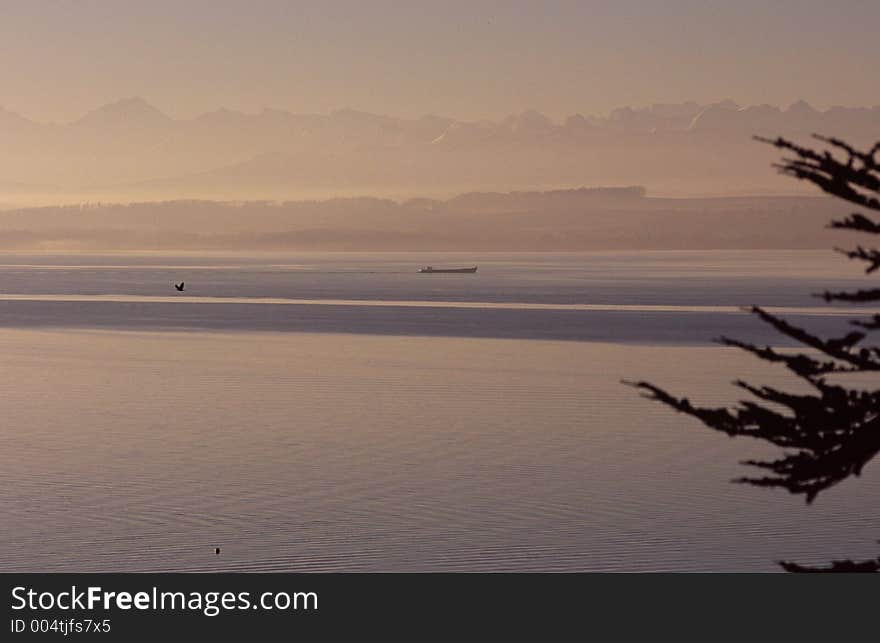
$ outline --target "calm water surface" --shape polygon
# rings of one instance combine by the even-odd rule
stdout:
[[[880,522],[875,510],[880,481],[875,465],[808,506],[794,496],[728,484],[743,471],[736,461],[765,453],[760,444],[719,436],[640,398],[618,380],[647,377],[708,404],[734,401],[730,380],[743,376],[760,383],[787,384],[787,374],[708,340],[721,333],[771,341],[775,338],[737,308],[752,303],[784,307],[796,320],[826,329],[845,328],[846,315],[825,314],[810,292],[865,283],[855,267],[827,252],[762,253],[733,252],[488,256],[477,275],[416,275],[418,264],[469,265],[473,257],[412,255],[172,256],[6,255],[0,259],[0,392],[5,420],[0,427],[0,569],[7,571],[296,571],[555,570],[771,570],[779,557],[818,562],[845,556],[875,556]],[[184,279],[188,290],[177,300],[170,283]]]

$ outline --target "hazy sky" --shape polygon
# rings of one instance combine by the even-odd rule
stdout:
[[[556,117],[576,112],[602,114],[615,107],[687,100],[710,101],[730,97],[742,103],[788,104],[801,97],[818,106],[880,104],[880,85],[876,77],[876,45],[880,28],[880,3],[875,0],[646,0],[510,1],[468,0],[421,1],[359,0],[332,1],[225,0],[0,0],[0,105],[39,120],[68,121],[101,104],[139,94],[174,117],[187,117],[222,106],[254,112],[266,106],[301,111],[325,111],[345,107],[410,116],[435,113],[462,118],[495,117],[533,107]]]

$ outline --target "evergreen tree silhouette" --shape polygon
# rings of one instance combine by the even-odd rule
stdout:
[[[647,397],[697,419],[710,428],[732,436],[748,436],[769,442],[783,450],[778,459],[767,461],[750,460],[742,462],[761,472],[734,481],[762,487],[781,488],[804,496],[809,505],[823,491],[853,476],[858,476],[880,450],[880,389],[865,389],[845,384],[848,374],[880,372],[880,346],[868,343],[880,326],[880,314],[850,321],[851,331],[839,337],[822,338],[756,306],[750,311],[782,334],[796,341],[809,352],[781,352],[769,346],[760,346],[725,337],[716,340],[723,345],[740,348],[765,361],[781,364],[810,386],[810,394],[796,394],[739,380],[734,384],[752,396],[731,408],[708,408],[693,405],[687,398],[677,397],[650,382],[625,382],[639,389]],[[773,139],[755,138],[785,151],[786,156],[775,166],[783,174],[812,183],[828,194],[868,210],[880,211],[880,141],[865,153],[839,139],[813,135],[824,146],[818,151],[782,138]],[[880,558],[865,561],[837,560],[824,567],[808,567],[787,561],[778,562],[788,572],[880,572]],[[880,221],[860,213],[854,213],[844,219],[832,221],[829,227],[874,235],[880,234]],[[862,304],[880,301],[880,288],[868,288],[852,292],[825,292],[818,295],[827,302],[840,301]],[[853,250],[837,250],[851,259],[866,263],[866,274],[880,270],[880,250],[859,245]]]

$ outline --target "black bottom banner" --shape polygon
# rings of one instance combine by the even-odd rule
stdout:
[[[155,640],[159,637],[194,638],[284,635],[285,639],[306,634],[322,636],[346,633],[366,635],[401,634],[414,640],[439,634],[466,635],[478,629],[495,634],[600,636],[602,640],[623,636],[692,635],[708,641],[719,635],[766,636],[784,634],[787,640],[801,633],[835,635],[859,632],[859,626],[871,627],[877,599],[875,575],[694,575],[526,574],[1,574],[6,619],[0,641],[39,637],[98,640]]]

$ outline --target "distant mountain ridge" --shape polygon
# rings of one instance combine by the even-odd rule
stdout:
[[[433,115],[427,115],[416,119],[377,114],[346,108],[324,114],[316,113],[300,114],[281,109],[266,108],[256,113],[246,113],[221,107],[188,119],[173,119],[141,96],[133,96],[100,106],[67,123],[41,123],[0,106],[0,123],[11,121],[36,127],[53,129],[112,123],[125,123],[133,128],[160,125],[174,126],[180,124],[227,120],[239,125],[247,121],[268,120],[284,121],[289,125],[314,125],[331,121],[358,125],[369,124],[375,128],[404,129],[413,124],[430,125],[441,130],[453,125],[462,126],[473,125],[512,132],[532,132],[583,128],[642,130],[648,129],[667,130],[698,129],[712,125],[711,116],[720,114],[732,120],[753,120],[753,125],[774,117],[789,118],[788,124],[796,127],[815,123],[824,119],[863,118],[870,120],[880,118],[880,106],[862,107],[833,106],[825,110],[818,110],[802,99],[784,108],[767,104],[742,106],[730,99],[704,104],[691,101],[680,103],[658,103],[641,107],[621,107],[613,110],[606,116],[572,114],[558,123],[542,113],[532,109],[510,115],[498,121],[464,121]]]
[[[835,107],[822,111],[800,100],[785,108],[763,105],[743,107],[729,100],[712,103],[657,104],[642,108],[622,107],[603,117],[574,114],[558,122],[532,109],[495,121],[463,121],[437,116],[409,119],[345,109],[325,114],[299,114],[271,108],[253,114],[221,109],[189,119],[173,119],[142,98],[132,97],[102,106],[67,124],[42,124],[0,107],[0,184],[49,185],[55,189],[30,195],[36,201],[65,197],[69,200],[106,199],[130,200],[180,198],[289,198],[360,194],[396,196],[447,195],[473,190],[499,191],[544,189],[573,184],[647,184],[652,193],[707,195],[791,192],[792,184],[778,180],[767,168],[773,154],[751,140],[752,135],[804,137],[820,131],[865,144],[880,139],[880,107]],[[0,202],[7,201],[0,186]]]

